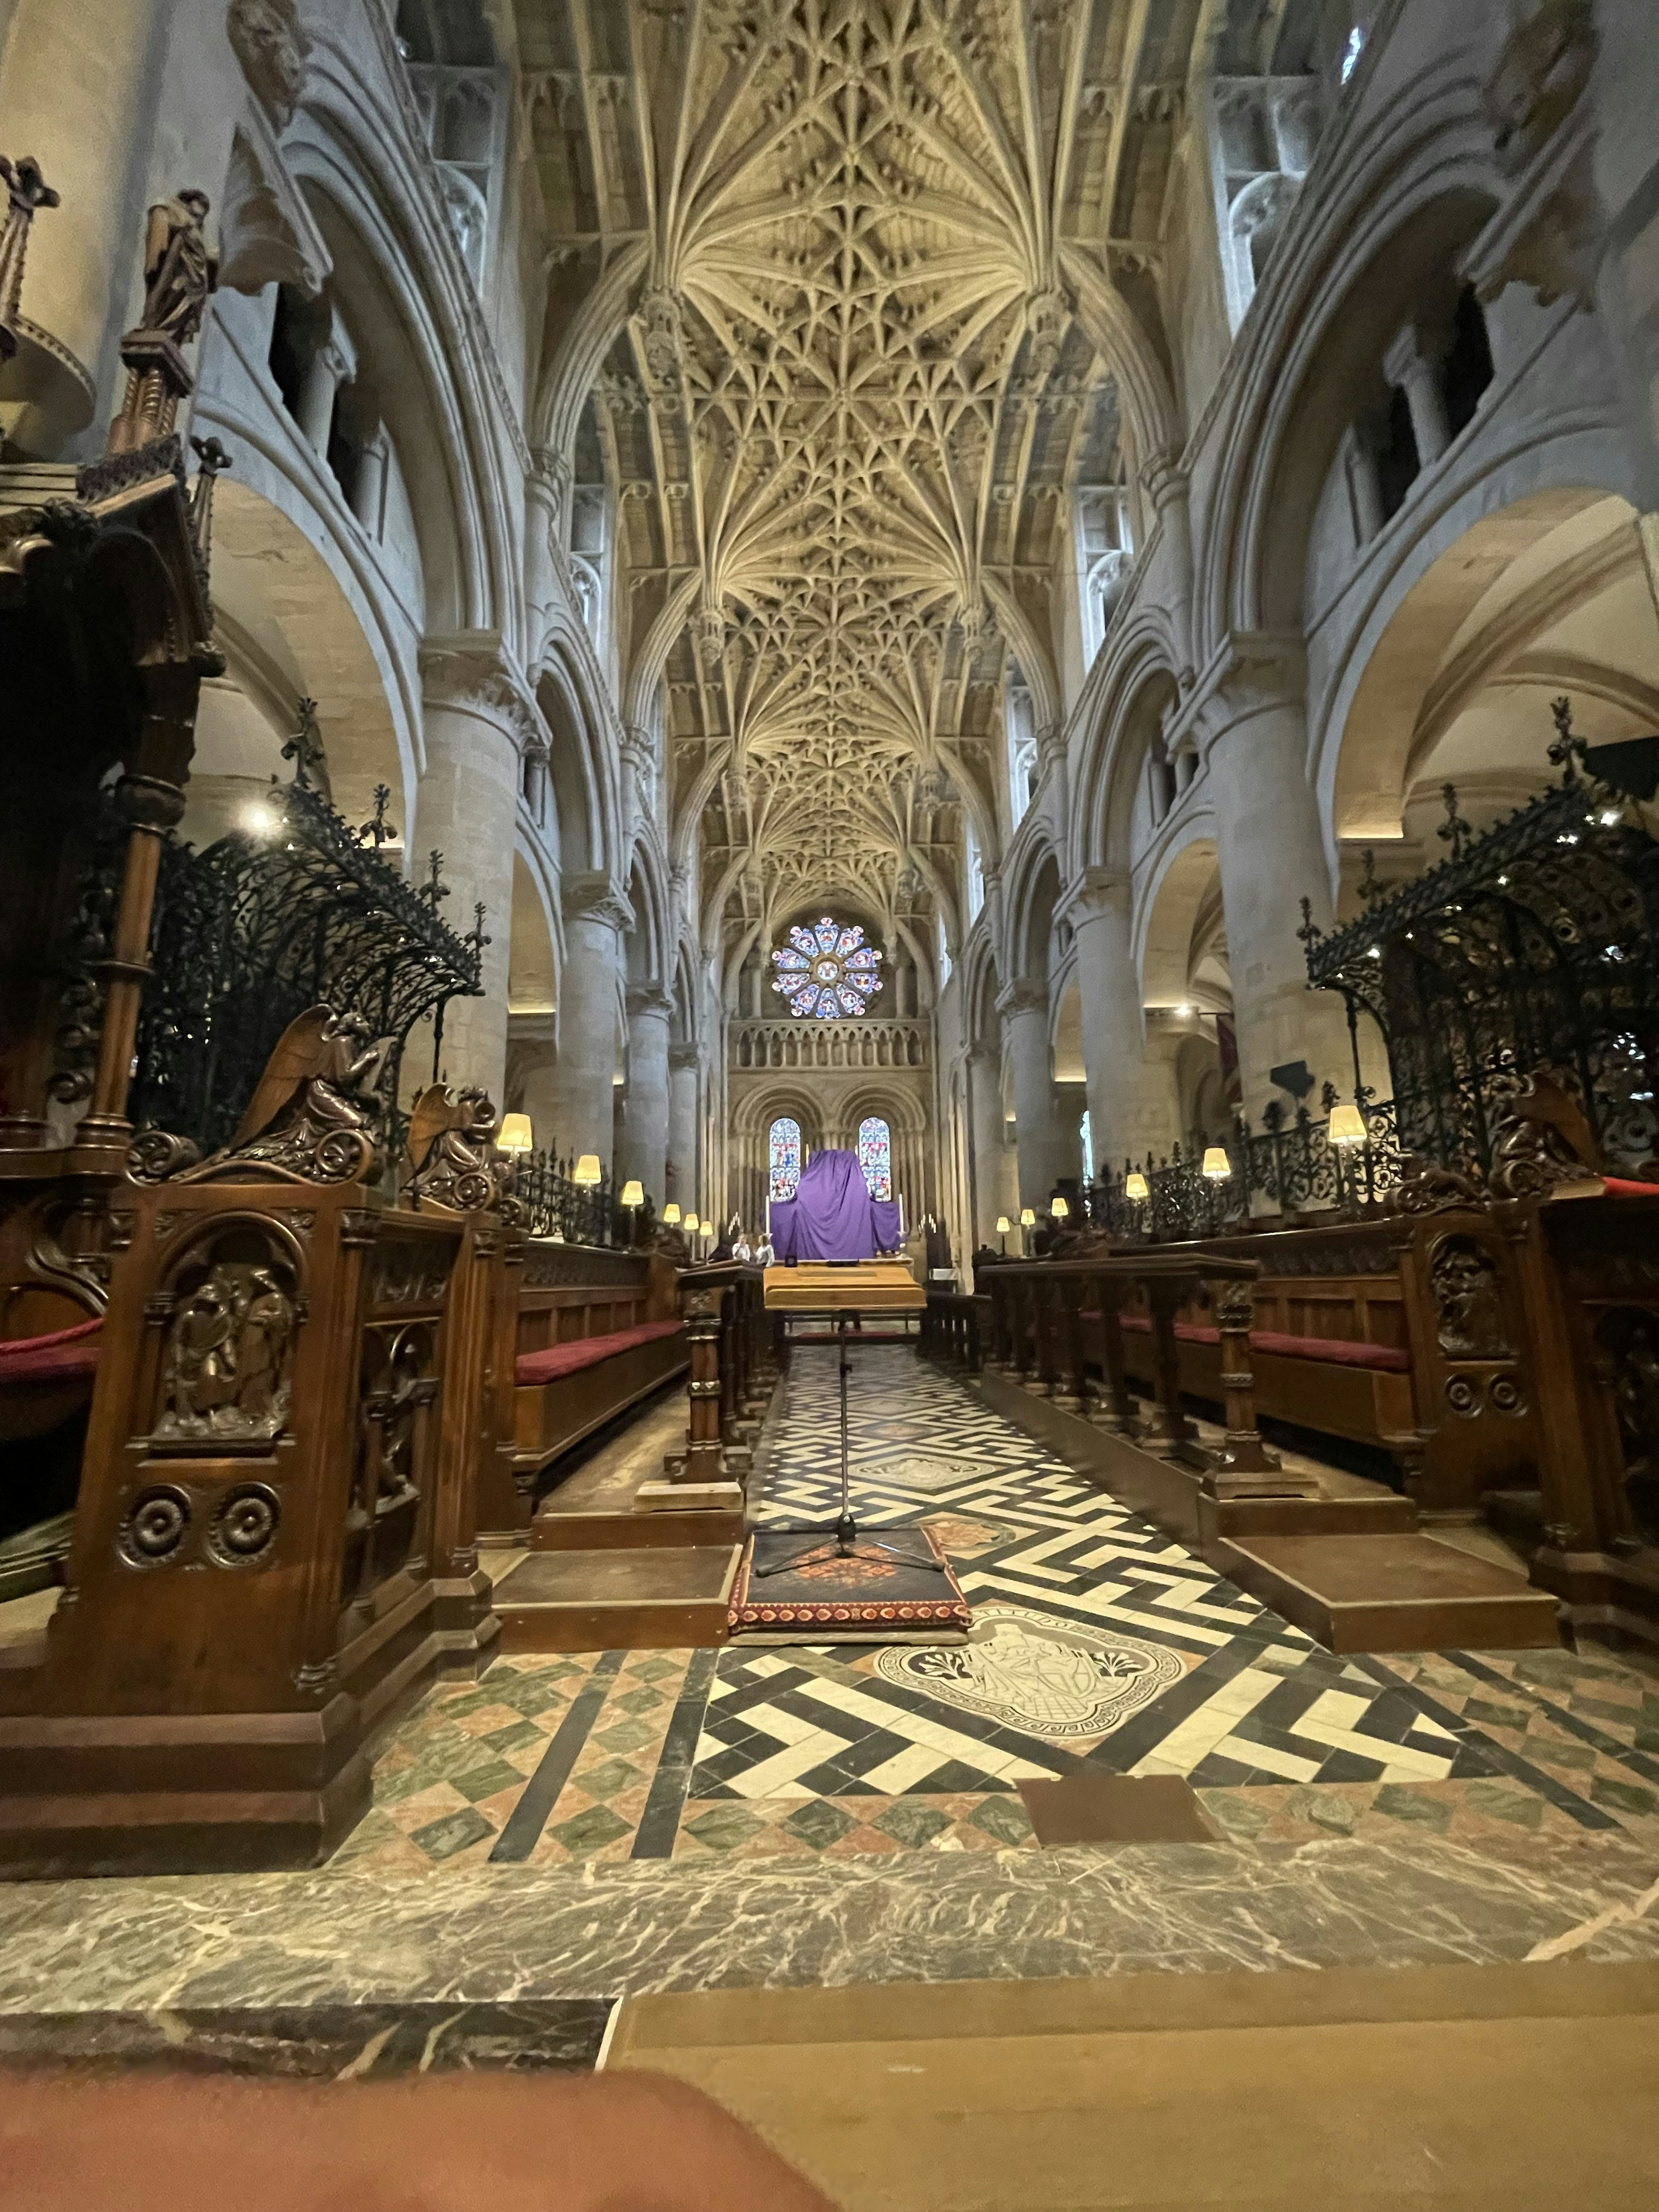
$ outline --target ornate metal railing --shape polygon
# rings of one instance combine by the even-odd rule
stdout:
[[[594,1246],[628,1243],[628,1218],[617,1205],[610,1177],[605,1176],[597,1186],[581,1186],[572,1179],[575,1161],[544,1149],[518,1155],[514,1165],[513,1194],[526,1209],[525,1225],[530,1237]]]
[[[1563,1073],[1581,1100],[1595,1139],[1609,1160],[1631,1167],[1659,1156],[1659,855],[1638,803],[1652,798],[1652,766],[1643,743],[1591,750],[1572,733],[1568,701],[1553,703],[1557,735],[1548,751],[1563,781],[1478,837],[1461,817],[1455,786],[1446,785],[1447,819],[1439,832],[1451,856],[1393,895],[1375,887],[1367,855],[1366,912],[1328,936],[1304,917],[1310,981],[1343,994],[1352,1028],[1362,1011],[1376,1018],[1389,1048],[1401,1148],[1462,1174],[1483,1176],[1492,1169],[1494,1125],[1519,1079],[1541,1069]]]
[[[1170,1240],[1218,1234],[1256,1211],[1299,1214],[1365,1204],[1380,1198],[1401,1179],[1396,1102],[1361,1102],[1366,1140],[1346,1147],[1332,1144],[1328,1136],[1328,1110],[1338,1100],[1328,1085],[1322,1114],[1316,1117],[1304,1104],[1290,1115],[1273,1102],[1266,1108],[1259,1130],[1237,1117],[1225,1147],[1230,1171],[1223,1177],[1203,1174],[1204,1145],[1176,1146],[1169,1159],[1126,1164],[1122,1171],[1101,1176],[1085,1194],[1090,1223],[1117,1237]],[[1125,1188],[1130,1174],[1139,1171],[1148,1187],[1146,1199],[1131,1198]]]
[[[202,852],[173,840],[162,847],[151,935],[151,972],[143,998],[128,1111],[135,1127],[156,1127],[193,1139],[205,1155],[228,1141],[283,1030],[295,1017],[317,1003],[361,1015],[372,1035],[394,1040],[380,1079],[392,1157],[401,1142],[400,1076],[410,1034],[425,1017],[433,1018],[433,1079],[440,1070],[444,1009],[451,998],[479,994],[484,937],[481,908],[470,937],[460,938],[438,918],[442,886],[435,854],[430,883],[417,890],[378,854],[388,834],[382,788],[374,821],[354,830],[314,789],[273,785],[266,800],[270,827],[235,830]],[[87,1034],[97,1036],[96,980],[127,832],[112,810],[81,904],[64,1005],[76,1017],[62,1039],[58,1095],[72,1100],[80,1091]]]

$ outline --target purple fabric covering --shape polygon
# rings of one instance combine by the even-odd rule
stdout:
[[[773,1200],[770,1208],[770,1230],[777,1261],[860,1261],[901,1247],[897,1203],[871,1200],[855,1152],[827,1150],[815,1153],[805,1169],[793,1200]]]

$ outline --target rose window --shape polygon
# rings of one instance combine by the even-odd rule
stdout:
[[[865,944],[861,926],[842,925],[826,916],[811,927],[797,925],[789,929],[789,944],[773,951],[773,987],[788,1000],[793,1013],[799,1018],[837,1018],[843,1015],[862,1015],[880,985],[878,950]]]

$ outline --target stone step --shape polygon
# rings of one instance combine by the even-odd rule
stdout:
[[[1528,1583],[1522,1575],[1421,1533],[1379,1534],[1298,1534],[1221,1538],[1205,1554],[1217,1569],[1334,1652],[1346,1654],[1453,1649],[1486,1650],[1553,1648],[1559,1644],[1558,1605],[1553,1595]]]
[[[501,1650],[507,1653],[708,1648],[727,1641],[729,1598],[741,1555],[740,1543],[532,1551],[495,1584],[495,1608],[501,1625]]]

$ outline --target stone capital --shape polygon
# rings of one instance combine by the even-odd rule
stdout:
[[[637,774],[648,774],[654,764],[655,748],[650,732],[637,724],[624,723],[621,726],[620,748],[623,762]]]
[[[981,1041],[969,1045],[965,1051],[964,1057],[969,1067],[988,1069],[1000,1067],[1001,1054],[998,1046]]]
[[[701,1048],[694,1043],[671,1043],[668,1055],[670,1068],[676,1071],[696,1070],[701,1066]]]
[[[1085,869],[1072,886],[1060,908],[1077,930],[1095,920],[1127,912],[1131,887],[1128,872],[1102,866],[1092,866]]]
[[[672,1000],[668,993],[657,986],[630,987],[626,993],[626,1007],[630,1018],[659,1018],[666,1022],[672,1013]]]
[[[566,878],[561,887],[561,908],[567,921],[587,920],[617,931],[630,931],[635,924],[635,915],[629,902],[605,871],[594,871]]]
[[[1235,633],[1228,638],[1205,672],[1191,711],[1191,724],[1206,754],[1222,736],[1268,713],[1305,710],[1307,671],[1305,649],[1300,638],[1290,633]]]
[[[496,727],[521,750],[533,744],[547,746],[548,734],[541,713],[523,675],[495,631],[478,630],[428,637],[420,647],[419,665],[424,705],[468,713]]]
[[[997,1012],[1006,1018],[1024,1012],[1041,1011],[1046,1014],[1048,1006],[1048,988],[1046,981],[1030,978],[1019,978],[1008,984],[996,1000]]]
[[[1187,496],[1190,481],[1176,450],[1166,450],[1152,456],[1140,471],[1141,484],[1154,507],[1160,513],[1174,501]]]

